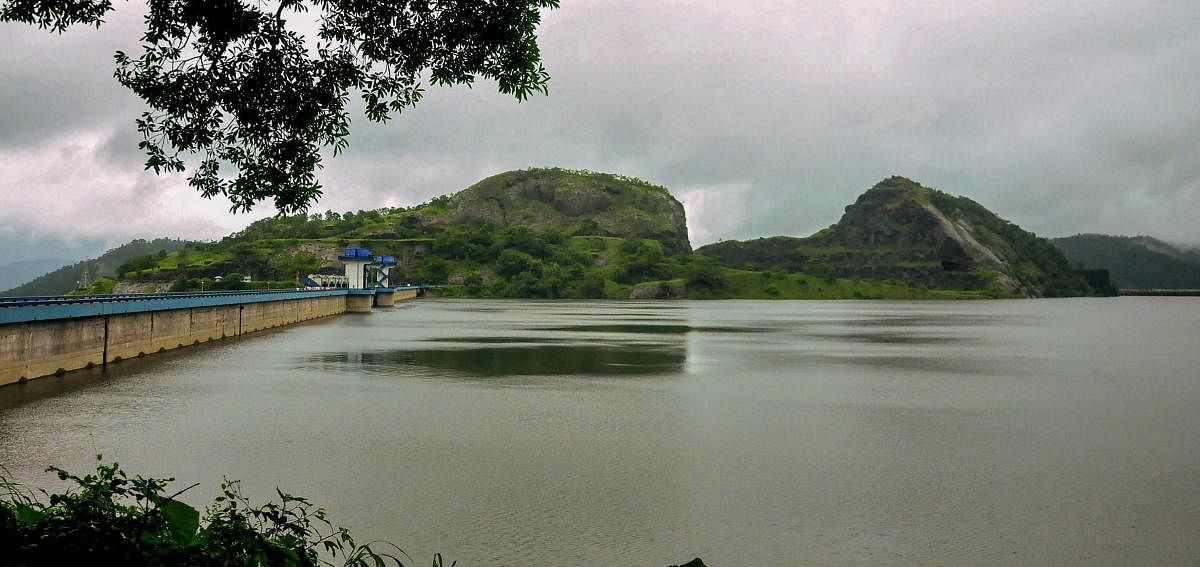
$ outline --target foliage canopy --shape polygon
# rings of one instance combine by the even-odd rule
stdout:
[[[437,85],[471,84],[480,77],[497,81],[499,92],[524,100],[534,93],[546,93],[549,76],[541,62],[535,34],[542,10],[556,8],[559,0],[278,0],[278,4],[244,0],[148,0],[141,55],[116,53],[116,79],[143,99],[150,109],[137,120],[147,170],[190,173],[188,183],[207,197],[222,195],[230,200],[234,211],[244,211],[269,198],[282,214],[306,210],[322,192],[315,171],[322,166],[322,149],[331,148],[335,155],[347,147],[351,118],[347,108],[352,92],[361,95],[367,118],[380,123],[416,104],[423,94],[422,79]],[[77,24],[100,26],[113,8],[112,0],[2,0],[0,21],[24,22],[60,33]],[[311,42],[287,16],[312,11],[320,29]]]

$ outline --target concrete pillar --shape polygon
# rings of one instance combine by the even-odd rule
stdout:
[[[373,294],[356,294],[352,293],[346,296],[346,313],[371,313],[373,305]]]
[[[380,308],[393,307],[395,304],[395,294],[394,290],[388,289],[377,289],[375,295],[375,306]]]

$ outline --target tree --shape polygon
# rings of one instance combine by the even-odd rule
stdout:
[[[698,290],[719,291],[725,288],[727,284],[724,272],[715,259],[701,254],[694,254],[689,263],[685,266],[684,273],[689,290],[693,289]],[[773,295],[778,293],[778,287],[772,285],[776,291]]]
[[[234,272],[226,275],[218,285],[213,287],[226,290],[242,290],[247,289],[247,285],[243,280],[243,273]]]
[[[657,279],[665,277],[669,271],[664,262],[664,256],[661,245],[658,241],[640,239],[631,237],[624,240],[618,247],[618,257],[620,264],[618,271],[618,280],[628,283]]]
[[[322,165],[321,149],[331,148],[335,156],[347,147],[351,117],[347,109],[351,92],[360,93],[368,120],[383,122],[421,100],[423,74],[435,85],[471,84],[479,77],[496,80],[499,91],[525,101],[533,93],[547,93],[548,73],[542,65],[535,34],[542,10],[556,8],[559,0],[280,0],[271,8],[256,0],[148,0],[141,56],[116,53],[116,79],[143,99],[150,108],[136,123],[147,158],[144,166],[157,172],[190,172],[188,183],[207,197],[225,195],[235,211],[248,211],[258,202],[270,199],[281,213],[304,212],[322,192],[315,173]],[[112,0],[0,0],[0,21],[24,22],[60,33],[75,24],[99,26],[113,9]],[[315,11],[320,30],[313,42],[297,32],[285,16],[311,10]]]
[[[535,276],[540,276],[539,261],[528,253],[511,248],[503,250],[497,258],[496,263],[496,270],[499,275],[506,278],[514,278],[520,274],[538,272]]]
[[[325,264],[323,260],[309,253],[300,251],[290,254],[278,254],[270,258],[269,263],[275,274],[276,279],[290,279],[310,273],[314,273]]]

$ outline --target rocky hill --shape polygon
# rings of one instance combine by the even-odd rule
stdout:
[[[319,272],[340,273],[344,266],[336,258],[344,246],[360,246],[398,259],[393,281],[461,284],[499,297],[627,297],[633,286],[643,281],[670,278],[676,265],[691,253],[683,207],[665,188],[621,175],[558,169],[530,169],[493,175],[463,190],[414,207],[275,217],[257,221],[218,242],[194,243],[173,253],[136,258],[122,265],[104,285],[121,290],[188,290],[227,287],[288,287],[296,284],[298,274]],[[94,293],[104,289],[93,286],[78,293]]]
[[[928,188],[904,177],[891,177],[878,183],[847,207],[840,222],[807,238],[776,237],[747,241],[722,242],[702,247],[698,252],[715,258],[725,266],[750,269],[796,271],[835,277],[889,281],[937,289],[968,289],[992,291],[995,295],[1058,296],[1094,294],[1081,271],[1073,267],[1058,249],[1045,240],[1001,218],[974,201]]]
[[[666,188],[637,179],[613,174],[557,169],[531,169],[503,173],[489,177],[448,198],[442,205],[417,211],[408,217],[410,224],[433,225],[484,223],[497,226],[520,225],[536,230],[555,229],[576,236],[630,237],[657,240],[670,253],[691,252],[684,209]]]
[[[1069,237],[1052,239],[1052,243],[1063,251],[1070,262],[1082,264],[1085,268],[1109,269],[1113,281],[1118,287],[1140,289],[1200,289],[1200,250],[1186,249],[1149,236],[1115,236],[1096,234],[1081,234]]]

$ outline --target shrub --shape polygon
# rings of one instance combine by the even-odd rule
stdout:
[[[59,479],[73,483],[75,487],[59,494],[42,493],[45,500],[0,475],[0,565],[172,565],[183,566],[218,565],[277,565],[302,567],[333,564],[331,558],[349,566],[404,565],[395,555],[373,551],[370,544],[358,544],[348,530],[331,524],[324,511],[304,499],[276,490],[280,501],[256,506],[241,494],[237,481],[224,481],[221,494],[207,510],[202,520],[200,511],[174,498],[188,489],[168,494],[166,488],[174,479],[130,477],[115,463],[105,465],[98,455],[96,471],[81,477],[52,466]]]

